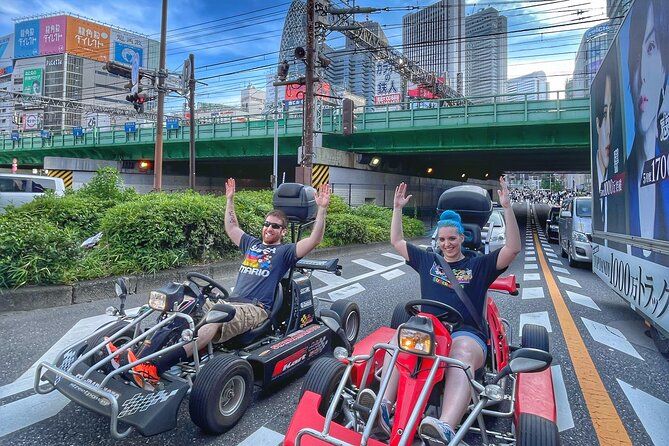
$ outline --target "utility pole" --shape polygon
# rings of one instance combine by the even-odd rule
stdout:
[[[190,130],[189,153],[189,186],[191,190],[195,190],[195,177],[196,173],[195,164],[196,155],[195,148],[195,89],[194,60],[194,56],[191,52],[189,55],[189,62],[190,66],[189,73],[189,108],[190,114],[189,118]]]
[[[274,129],[273,152],[273,164],[272,185],[272,189],[276,190],[278,186],[278,86],[274,85]]]
[[[162,188],[162,173],[163,151],[163,131],[164,109],[165,94],[164,85],[165,81],[166,47],[167,17],[167,12],[168,0],[162,0],[161,36],[159,62],[158,85],[158,100],[157,111],[156,134],[156,139],[154,157],[154,190],[159,192]]]
[[[300,166],[296,167],[296,182],[311,186],[311,176],[313,157],[314,125],[314,78],[316,54],[316,46],[315,23],[316,18],[315,9],[315,0],[306,0],[306,15],[307,19],[306,32],[306,53],[305,62],[306,66],[305,83],[305,88],[302,141],[303,155]]]

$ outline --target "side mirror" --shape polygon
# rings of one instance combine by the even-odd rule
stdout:
[[[119,297],[123,297],[127,296],[128,292],[128,286],[127,279],[124,277],[117,279],[115,285],[115,291],[117,296]]]
[[[512,354],[509,362],[498,374],[495,379],[496,383],[502,378],[510,374],[535,372],[539,372],[548,368],[552,361],[552,355],[549,353],[542,350],[531,348],[522,348],[517,350]]]
[[[228,304],[221,303],[217,303],[208,311],[206,315],[204,320],[204,324],[217,323],[223,323],[228,322],[233,319],[236,313],[236,309],[232,306]]]

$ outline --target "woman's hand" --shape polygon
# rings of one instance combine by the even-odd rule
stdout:
[[[394,198],[394,208],[402,209],[408,202],[411,199],[412,195],[406,196],[407,185],[403,182],[396,187]]]
[[[500,204],[504,209],[509,208],[511,204],[510,201],[510,196],[507,184],[503,175],[499,178],[501,189],[498,189],[499,200]]]

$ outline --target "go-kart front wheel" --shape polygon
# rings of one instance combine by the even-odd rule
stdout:
[[[402,324],[408,321],[411,316],[406,310],[405,305],[403,302],[397,304],[394,310],[391,318],[390,327],[396,329]]]
[[[222,355],[213,358],[203,366],[197,376],[192,388],[189,401],[189,411],[191,419],[194,423],[206,432],[216,434],[222,433],[232,428],[246,411],[251,401],[253,392],[253,371],[251,365],[245,360],[233,355]]]
[[[299,396],[302,397],[306,391],[310,391],[321,396],[321,401],[318,410],[321,415],[325,416],[346,368],[344,364],[334,358],[328,357],[323,357],[315,361],[309,370],[306,376]],[[338,404],[334,419],[340,414],[342,404]]]

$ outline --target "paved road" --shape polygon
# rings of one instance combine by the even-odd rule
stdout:
[[[515,205],[523,239],[523,251],[509,269],[522,285],[520,296],[494,295],[502,315],[510,321],[514,343],[518,343],[521,324],[541,323],[549,329],[554,362],[553,369],[558,402],[561,440],[566,445],[616,444],[663,445],[669,431],[666,422],[669,417],[668,363],[655,349],[639,317],[586,267],[578,269],[568,267],[555,244],[550,245],[544,241],[541,228],[527,218],[534,214],[528,205]],[[136,434],[123,441],[115,441],[110,438],[106,419],[67,402],[55,394],[43,396],[33,394],[31,366],[42,357],[53,357],[55,348],[104,322],[103,311],[110,301],[99,301],[72,306],[0,315],[0,339],[8,340],[0,348],[0,444],[27,445],[72,445],[76,444],[123,445],[137,444],[178,445],[191,443],[250,446],[279,444],[294,409],[301,383],[299,379],[270,395],[256,395],[256,400],[240,423],[223,437],[204,436],[190,421],[186,403],[182,405],[177,429],[151,438],[144,438]],[[313,287],[322,299],[349,297],[360,305],[362,316],[361,337],[388,321],[393,307],[398,303],[418,296],[417,275],[399,260],[389,245],[353,250],[340,256],[345,281],[334,284],[333,276],[321,275],[313,280]],[[547,207],[537,206],[535,222],[544,222]],[[129,299],[130,307],[143,304],[147,296],[134,296]],[[232,285],[235,273],[216,278]],[[623,428],[611,441],[618,418]]]

